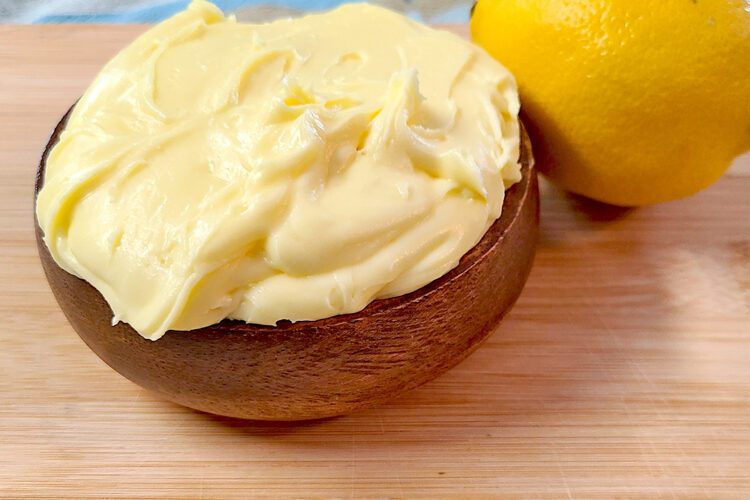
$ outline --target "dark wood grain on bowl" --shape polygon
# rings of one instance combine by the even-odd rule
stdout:
[[[169,332],[157,342],[146,340],[126,324],[111,325],[112,312],[100,293],[86,282],[63,271],[51,257],[36,223],[38,253],[51,288],[69,322],[88,346],[112,368],[139,385],[182,405],[216,414],[260,420],[302,420],[339,415],[378,404],[426,382],[453,367],[479,346],[516,301],[529,274],[535,251],[539,212],[539,195],[530,144],[524,130],[521,151],[523,179],[507,191],[502,214],[476,246],[462,258],[458,267],[439,279],[408,295],[373,302],[361,312],[310,322],[283,322],[275,328],[225,320],[215,325],[188,332]],[[51,136],[40,162],[35,189],[37,194],[43,183],[46,160],[66,123],[67,113]]]

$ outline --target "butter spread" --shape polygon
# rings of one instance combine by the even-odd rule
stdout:
[[[152,28],[111,59],[79,101],[47,162],[44,186],[37,199],[37,216],[47,245],[57,265],[97,287],[112,308],[115,322],[126,321],[144,337],[156,340],[168,330],[192,330],[229,318],[270,326],[280,320],[313,320],[361,310],[374,299],[399,295],[415,290],[451,270],[500,215],[505,189],[520,179],[518,97],[513,76],[479,48],[450,33],[434,30],[380,7],[354,3],[326,13],[256,25],[237,22],[206,1],[193,1],[186,10]]]

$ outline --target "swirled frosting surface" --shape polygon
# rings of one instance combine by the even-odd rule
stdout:
[[[363,309],[372,300],[411,292],[451,270],[501,214],[505,188],[520,179],[518,101],[514,77],[481,49],[452,34],[434,30],[385,9],[365,4],[345,5],[331,12],[259,25],[238,23],[206,1],[194,1],[187,10],[153,27],[112,59],[80,99],[47,162],[45,181],[37,201],[37,215],[50,253],[61,267],[94,285],[111,305],[115,321],[125,321],[146,338],[157,339],[168,330],[192,330],[229,318],[271,325],[280,320],[314,320]]]

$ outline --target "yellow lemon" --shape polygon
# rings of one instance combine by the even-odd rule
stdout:
[[[750,0],[478,0],[471,21],[471,37],[517,75],[525,117],[529,123],[540,170],[563,188],[604,202],[628,206],[661,202],[690,195],[716,181],[738,153],[750,148]]]

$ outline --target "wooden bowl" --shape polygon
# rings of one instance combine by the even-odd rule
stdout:
[[[214,325],[188,332],[170,331],[157,341],[146,340],[126,324],[111,325],[112,311],[96,288],[58,268],[43,241],[40,227],[36,224],[37,246],[50,287],[69,322],[83,340],[102,360],[128,379],[175,402],[198,410],[234,417],[263,420],[303,420],[340,415],[377,404],[424,383],[453,367],[471,353],[493,330],[519,296],[532,266],[538,229],[539,195],[529,139],[523,130],[521,152],[523,179],[507,191],[502,214],[480,242],[462,258],[459,265],[448,274],[412,293],[399,297],[374,301],[361,312],[308,322],[281,322],[277,327],[261,326],[226,320]],[[56,127],[41,158],[34,193],[41,189],[47,156],[67,121],[69,111]]]

